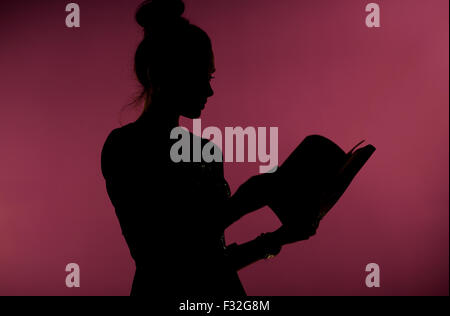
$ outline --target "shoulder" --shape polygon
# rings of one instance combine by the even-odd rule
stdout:
[[[133,127],[132,124],[128,124],[128,125],[112,130],[107,137],[102,150],[102,156],[106,155],[121,147],[128,142],[126,141],[129,140],[132,132]]]
[[[106,140],[105,145],[114,144],[118,144],[122,142],[126,142],[135,132],[136,128],[135,123],[131,123],[115,129],[110,132]]]
[[[130,143],[133,138],[134,130],[134,123],[129,124],[124,126],[113,130],[109,133],[104,143],[101,153],[101,165],[103,176],[106,178],[111,172],[111,167],[118,161],[120,161],[123,154],[127,151],[127,147]]]

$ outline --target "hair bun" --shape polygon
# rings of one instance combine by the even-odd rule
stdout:
[[[145,29],[146,33],[155,29],[161,26],[167,27],[176,24],[177,22],[188,21],[181,17],[185,10],[185,6],[182,0],[147,0],[142,3],[139,7],[136,13],[136,19],[137,23]]]

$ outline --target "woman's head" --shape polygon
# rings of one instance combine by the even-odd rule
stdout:
[[[141,98],[146,98],[146,107],[157,106],[166,106],[168,111],[190,118],[198,118],[207,100],[213,93],[210,83],[214,70],[214,59],[211,42],[208,36],[205,32],[182,17],[184,10],[184,3],[180,0],[153,0],[144,2],[139,6],[136,16],[137,23],[144,28],[144,38],[138,47],[135,56],[135,71],[138,79],[142,86]]]

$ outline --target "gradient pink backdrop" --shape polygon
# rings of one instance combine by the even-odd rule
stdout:
[[[449,46],[449,2],[445,0],[377,0],[381,7],[381,29],[368,29],[365,25],[365,6],[370,0],[285,0],[279,1],[257,0],[186,0],[188,17],[212,36],[216,57],[215,96],[210,100],[204,113],[203,126],[279,126],[281,162],[308,134],[321,134],[329,137],[348,150],[363,138],[375,145],[378,151],[323,223],[317,235],[309,241],[289,246],[272,261],[260,262],[238,273],[249,295],[449,295]],[[100,169],[100,152],[105,138],[112,129],[135,118],[137,112],[122,107],[131,101],[138,88],[132,70],[133,54],[142,34],[132,18],[139,1],[78,0],[81,10],[81,29],[65,28],[65,1],[0,1],[0,154],[0,295],[129,295],[134,266],[106,192]],[[276,229],[280,223],[268,208],[246,217],[226,230],[228,242],[244,242],[262,232]],[[233,189],[258,171],[258,164],[226,164],[226,176]],[[381,289],[365,288],[365,265],[373,261],[381,266]],[[65,288],[65,264],[77,262],[81,268],[81,289]]]

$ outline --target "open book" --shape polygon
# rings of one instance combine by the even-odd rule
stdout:
[[[297,147],[276,172],[276,184],[274,188],[274,197],[270,206],[287,230],[294,235],[298,231],[300,241],[302,234],[301,230],[312,225],[317,226],[321,219],[328,213],[341,197],[357,174],[376,150],[374,146],[368,145],[357,149],[364,141],[359,143],[347,153],[332,141],[322,136],[314,135],[308,137]]]

